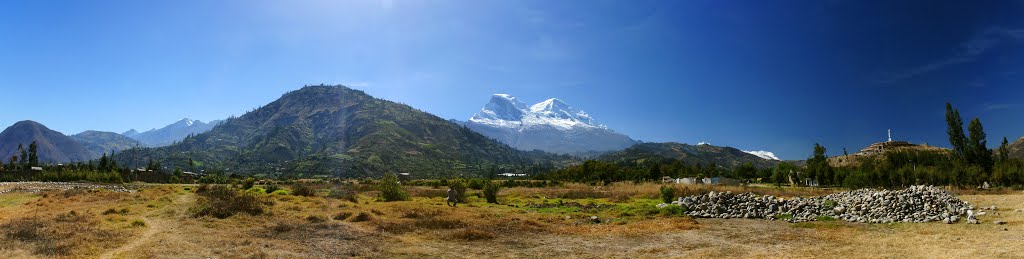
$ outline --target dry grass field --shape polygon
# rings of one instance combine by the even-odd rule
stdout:
[[[254,194],[252,202],[263,207],[261,215],[240,213],[224,218],[196,215],[208,197],[196,193],[199,186],[163,185],[142,186],[130,193],[95,190],[42,191],[37,193],[15,192],[0,194],[0,258],[64,257],[89,258],[293,258],[383,257],[387,258],[426,257],[473,258],[505,257],[654,258],[784,257],[811,258],[1024,258],[1024,193],[1017,191],[970,193],[960,197],[978,207],[998,206],[981,217],[981,225],[929,223],[863,224],[832,221],[828,222],[791,223],[750,219],[693,219],[656,210],[658,184],[616,184],[599,188],[571,184],[561,188],[507,188],[499,192],[499,204],[489,204],[471,189],[468,203],[452,208],[444,205],[444,190],[427,187],[407,187],[413,200],[398,202],[375,202],[376,192],[365,186],[358,186],[358,202],[326,197],[330,185],[322,185],[317,196],[309,197],[282,194]],[[712,187],[721,191],[749,191],[780,196],[822,195],[830,190],[756,187]],[[708,191],[707,187],[684,190],[688,194]],[[992,224],[993,220],[1007,221],[1005,225]]]

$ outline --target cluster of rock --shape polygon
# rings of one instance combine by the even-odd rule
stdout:
[[[115,192],[131,192],[131,190],[124,185],[116,184],[101,184],[93,183],[71,182],[0,182],[0,194],[16,191],[35,193],[46,191],[57,190],[59,191],[77,189],[103,189]]]
[[[788,199],[771,196],[748,193],[734,194],[730,192],[711,192],[701,195],[682,197],[671,203],[686,207],[690,216],[708,218],[757,218],[773,220],[779,219],[791,222],[800,222],[813,221],[827,218],[864,223],[917,222],[943,221],[949,223],[958,222],[973,206],[959,199],[941,188],[930,186],[913,186],[906,189],[892,191],[886,190],[861,189],[816,197],[804,198],[800,197]],[[661,203],[660,207],[669,206]]]

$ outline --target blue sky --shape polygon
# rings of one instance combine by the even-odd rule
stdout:
[[[245,113],[305,84],[346,84],[379,97],[402,102],[446,118],[467,119],[484,105],[493,93],[510,93],[530,103],[557,96],[617,131],[645,141],[707,142],[750,150],[769,150],[784,159],[806,159],[814,142],[823,143],[834,156],[884,139],[886,129],[893,129],[896,138],[948,147],[943,116],[944,103],[951,100],[967,118],[981,117],[993,145],[1006,136],[1012,140],[1024,135],[1024,5],[1020,2],[976,1],[402,1],[52,1],[0,1],[0,99],[6,111],[0,114],[0,126],[31,118],[68,135],[90,129],[120,132],[133,128],[143,130],[165,125],[184,117],[207,121]]]

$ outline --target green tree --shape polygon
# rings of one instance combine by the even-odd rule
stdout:
[[[380,200],[385,201],[401,201],[408,200],[409,196],[407,192],[403,190],[400,184],[397,176],[393,173],[386,173],[379,181],[376,187],[380,192]]]
[[[807,177],[811,178],[820,183],[818,184],[826,184],[832,180],[831,166],[828,164],[825,147],[815,142],[813,154],[807,161]]]
[[[743,163],[740,167],[736,169],[735,173],[737,178],[744,179],[748,179],[755,178],[757,173],[757,169],[752,163],[748,162],[747,163]]]
[[[20,152],[20,160],[19,164],[23,167],[27,165],[28,163],[28,153],[26,149],[24,149],[23,144],[19,144],[18,149]]]
[[[104,172],[109,171],[109,160],[105,152],[102,156],[100,159],[97,170],[104,171]]]
[[[997,164],[1002,164],[1008,161],[1009,161],[1008,141],[1006,137],[1004,137],[998,149]]]
[[[983,127],[979,119],[975,118],[968,124],[969,138],[967,148],[969,149],[967,153],[969,154],[968,161],[973,165],[981,167],[984,173],[991,172],[992,166],[992,154],[991,150],[987,148],[987,142]]]
[[[959,158],[965,158],[966,148],[966,138],[963,129],[963,122],[958,110],[954,109],[951,104],[947,102],[946,107],[947,134],[948,134],[950,143],[953,148],[954,154]]]
[[[30,167],[38,166],[39,165],[38,152],[38,146],[35,140],[29,145],[28,154],[28,163]]]

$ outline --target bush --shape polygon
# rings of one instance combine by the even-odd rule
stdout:
[[[279,185],[275,184],[269,184],[264,186],[266,193],[273,193],[276,191],[281,190],[281,188]]]
[[[242,188],[240,189],[247,190],[252,189],[255,184],[255,179],[251,178],[246,178],[242,185]]]
[[[121,209],[122,210],[117,210],[113,208],[109,208],[102,213],[102,215],[106,215],[117,214],[124,215],[129,213],[129,210],[125,208]]]
[[[400,184],[396,175],[392,173],[386,173],[380,180],[377,185],[377,190],[381,192],[380,195],[379,200],[387,202],[394,201],[402,201],[409,200],[409,196],[407,192],[403,190]]]
[[[295,184],[292,189],[291,194],[296,196],[300,196],[311,197],[316,195],[316,190],[310,186],[305,184]]]
[[[659,190],[660,192],[661,198],[664,203],[671,203],[676,197],[676,192],[677,192],[676,188],[675,188],[671,186],[661,186]]]
[[[342,189],[333,189],[329,192],[327,196],[328,198],[339,199],[348,201],[356,203],[358,202],[357,193],[350,189],[344,188]]]
[[[351,212],[341,212],[339,213],[333,217],[334,220],[338,220],[341,221],[347,219],[353,215],[353,213]]]
[[[467,186],[468,188],[476,190],[480,190],[484,188],[485,182],[481,179],[477,178],[473,178],[468,181]]]
[[[483,193],[488,203],[498,204],[497,203],[497,193],[498,193],[500,189],[500,185],[498,184],[493,181],[488,181],[484,184],[483,189]]]
[[[364,212],[359,212],[354,216],[349,219],[349,221],[354,222],[360,222],[369,221],[373,219],[373,217],[371,214]]]
[[[146,223],[144,221],[140,220],[134,220],[131,224],[132,227],[145,227],[146,225]]]
[[[255,194],[242,192],[226,186],[218,185],[210,187],[208,191],[202,194],[195,207],[191,208],[190,210],[193,217],[211,216],[222,219],[229,217],[238,213],[246,213],[252,215],[259,215],[265,212],[265,206],[269,201],[264,200]]]
[[[493,239],[497,237],[495,234],[474,229],[465,229],[454,232],[450,236],[455,239],[467,241],[488,240]]]
[[[460,178],[449,181],[449,187],[456,192],[456,198],[461,204],[466,202],[465,196],[467,185],[467,180]]]
[[[311,223],[321,223],[326,221],[327,219],[324,217],[315,215],[311,215],[307,217],[306,220]]]

